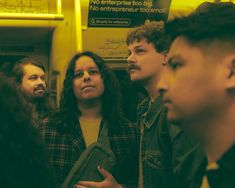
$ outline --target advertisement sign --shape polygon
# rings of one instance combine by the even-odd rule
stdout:
[[[160,21],[158,20],[166,21],[168,16],[171,0],[90,0],[89,2],[88,27],[109,27],[128,28],[137,26],[142,24],[148,21]]]

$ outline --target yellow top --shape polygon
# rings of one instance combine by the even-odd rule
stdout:
[[[100,127],[101,119],[102,118],[94,119],[86,119],[80,118],[79,120],[83,136],[85,141],[86,147],[87,147],[91,144],[97,141]]]

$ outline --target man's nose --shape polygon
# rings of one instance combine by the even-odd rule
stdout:
[[[133,54],[130,54],[127,59],[127,62],[128,64],[135,63],[135,59]]]
[[[45,85],[45,79],[39,78],[37,80],[37,84],[41,84]]]

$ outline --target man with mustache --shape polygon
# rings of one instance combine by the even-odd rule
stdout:
[[[16,62],[14,66],[12,71],[13,77],[14,77],[16,82],[19,86],[22,92],[26,98],[35,108],[38,118],[43,121],[47,121],[47,118],[51,110],[50,106],[48,104],[48,95],[46,83],[46,75],[44,66],[38,61],[32,58],[26,57],[25,57]]]
[[[166,113],[161,103],[161,97],[156,87],[164,68],[165,56],[164,52],[167,50],[167,46],[160,42],[163,35],[163,30],[164,22],[152,22],[136,28],[128,33],[126,41],[128,46],[129,56],[127,60],[128,64],[128,70],[131,80],[140,84],[144,87],[148,94],[148,97],[138,105],[137,111],[139,131],[140,152],[139,156],[139,188],[164,187],[174,187],[175,181],[171,160],[171,153],[170,149],[171,147],[170,138],[168,132],[168,127],[166,119]],[[164,144],[168,151],[161,150],[161,144],[156,142],[158,134],[164,134],[165,143]]]
[[[162,75],[166,59],[166,54],[168,47],[168,42],[164,37],[164,22],[151,22],[136,28],[128,33],[126,41],[128,47],[129,55],[127,60],[128,64],[128,70],[132,81],[140,84],[144,87],[148,94],[148,97],[143,100],[137,107],[137,122],[139,134],[138,136],[139,148],[139,188],[146,188],[159,187],[164,188],[175,187],[178,181],[181,181],[180,174],[183,163],[188,168],[183,170],[188,174],[183,180],[186,184],[191,176],[189,175],[194,173],[196,167],[198,167],[198,163],[193,159],[197,156],[199,163],[203,157],[198,149],[198,144],[186,136],[183,131],[176,127],[167,123],[167,112],[162,103],[162,96],[157,89],[157,85]],[[195,166],[189,165],[194,162]]]

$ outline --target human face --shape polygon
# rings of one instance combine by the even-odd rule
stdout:
[[[31,64],[27,64],[23,66],[23,73],[24,73],[21,84],[21,88],[24,93],[27,96],[31,98],[40,98],[45,97],[46,91],[46,80],[45,82],[46,77],[45,73],[41,68]]]
[[[160,92],[163,92],[165,105],[168,110],[168,118],[171,122],[186,125],[194,122],[201,122],[216,115],[220,111],[222,110],[225,103],[225,92],[224,88],[226,76],[224,66],[218,62],[218,58],[204,52],[203,52],[201,48],[197,46],[193,46],[187,42],[187,40],[182,37],[178,37],[173,43],[170,49],[168,56],[169,57],[166,68],[158,84],[158,88]]]
[[[85,101],[87,100],[101,98],[104,92],[104,84],[101,75],[97,66],[92,58],[87,56],[81,56],[76,62],[74,73],[74,82],[73,80],[74,93],[78,101]]]
[[[128,46],[129,56],[127,60],[128,64],[128,70],[132,81],[142,82],[147,81],[152,81],[155,83],[157,83],[161,74],[163,69],[164,59],[164,55],[161,54],[157,52],[152,43],[148,43],[144,40],[142,40],[138,42],[136,41],[132,43]]]

